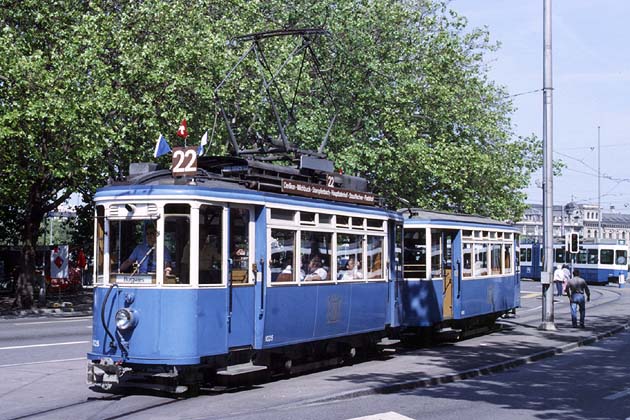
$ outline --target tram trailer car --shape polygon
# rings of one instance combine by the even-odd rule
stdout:
[[[404,217],[404,233],[403,280],[398,285],[401,301],[399,322],[402,330],[408,331],[449,327],[465,330],[494,324],[497,318],[514,310],[520,306],[520,278],[518,266],[518,230],[511,225],[484,217],[434,212],[417,209],[410,209],[401,213]]]
[[[107,391],[114,386],[138,386],[178,393],[196,388],[240,367],[288,368],[295,362],[334,355],[352,357],[358,348],[374,346],[395,324],[395,278],[400,275],[400,253],[402,233],[402,217],[396,212],[370,205],[375,198],[365,191],[361,179],[327,172],[335,181],[317,179],[316,170],[285,167],[239,158],[203,158],[193,176],[175,177],[167,170],[156,170],[153,164],[132,164],[128,181],[98,189],[96,194],[94,314],[92,348],[88,355],[88,382]],[[312,198],[318,193],[346,196],[346,202]],[[133,267],[124,267],[137,244],[144,244],[135,254]]]
[[[578,254],[568,254],[563,244],[554,244],[554,268],[563,264],[568,264],[579,270],[580,274],[589,284],[598,285],[605,285],[610,282],[615,283],[619,282],[620,278],[628,279],[628,246],[624,244],[610,243],[581,243]],[[521,273],[522,277],[540,281],[544,249],[540,243],[521,244]]]

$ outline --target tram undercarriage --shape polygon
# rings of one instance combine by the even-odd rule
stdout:
[[[280,376],[295,375],[350,363],[360,357],[365,358],[378,354],[383,348],[382,343],[392,343],[385,338],[385,331],[347,337],[337,340],[324,340],[260,351],[255,351],[249,348],[234,350],[227,356],[218,356],[206,358],[202,364],[181,366],[173,365],[161,365],[131,364],[107,358],[88,362],[87,383],[97,390],[108,392],[114,392],[126,389],[145,389],[173,394],[195,394],[202,388],[217,390],[246,386]]]

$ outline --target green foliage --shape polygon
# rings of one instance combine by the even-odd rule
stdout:
[[[318,148],[332,115],[338,115],[325,152],[347,173],[364,175],[393,206],[400,196],[421,207],[461,211],[515,220],[522,213],[524,196],[521,191],[541,161],[539,140],[514,136],[509,118],[513,107],[504,90],[488,79],[482,56],[497,47],[489,43],[487,31],[467,28],[465,19],[449,11],[444,2],[403,0],[294,2],[236,0],[231,2],[164,0],[75,1],[1,0],[0,15],[0,160],[3,180],[0,184],[0,234],[22,243],[34,243],[44,215],[77,191],[88,204],[96,187],[124,174],[130,161],[151,160],[157,134],[163,133],[174,147],[183,143],[174,135],[181,117],[189,120],[190,144],[197,144],[204,131],[212,129],[217,113],[213,91],[248,45],[227,43],[237,35],[274,29],[324,27],[332,36],[314,39],[314,49],[318,54],[331,97],[315,70],[294,60],[279,74],[272,95],[291,98],[287,108],[294,110],[296,119],[286,134],[299,148]],[[247,143],[256,142],[256,136],[276,139],[275,121],[264,98],[259,70],[254,60],[248,60],[219,92],[230,117],[236,121],[237,135]],[[271,68],[276,68],[295,45],[295,40],[276,39],[264,45]],[[219,124],[210,151],[225,154],[229,149],[225,128]],[[301,90],[294,93],[294,81],[300,74]],[[87,222],[85,238],[91,234]],[[281,118],[289,118],[285,108]]]

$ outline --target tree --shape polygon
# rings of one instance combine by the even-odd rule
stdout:
[[[295,62],[288,65],[278,79],[277,92],[291,95],[291,81],[300,75],[302,90],[291,104],[296,118],[287,130],[291,140],[301,148],[317,148],[326,132],[331,115],[337,115],[326,151],[342,170],[368,177],[378,192],[394,206],[400,196],[422,207],[470,212],[502,218],[516,218],[524,209],[522,189],[541,160],[537,139],[514,137],[509,116],[513,108],[503,89],[488,80],[482,54],[493,49],[484,30],[466,31],[466,20],[449,11],[444,2],[399,0],[296,2],[235,0],[231,2],[166,0],[71,1],[3,0],[0,12],[0,136],[2,175],[0,186],[0,233],[24,246],[19,294],[22,307],[32,305],[27,285],[34,275],[34,248],[44,216],[77,191],[88,207],[96,187],[125,175],[129,162],[152,160],[153,147],[160,131],[174,146],[176,126],[183,117],[188,119],[191,145],[197,143],[203,132],[213,126],[217,113],[213,91],[244,50],[243,44],[226,45],[228,40],[246,33],[282,28],[325,27],[332,35],[312,41],[321,61],[322,75]],[[261,94],[261,81],[255,62],[247,62],[234,81],[221,89],[222,99],[245,144],[276,136],[275,120]],[[273,69],[282,61],[294,45],[279,39],[265,46]],[[226,128],[216,126],[212,152],[228,153]],[[323,87],[321,75],[329,82],[331,96]]]

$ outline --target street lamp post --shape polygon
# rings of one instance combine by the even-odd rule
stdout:
[[[552,66],[551,21],[551,0],[544,0],[544,75],[543,98],[543,191],[543,203],[544,211],[543,216],[544,262],[541,274],[542,296],[542,321],[539,327],[542,330],[556,330],[554,323],[553,290],[551,286],[553,274],[553,151],[552,128]]]

